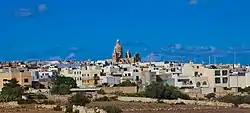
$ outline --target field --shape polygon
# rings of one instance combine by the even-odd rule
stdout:
[[[149,103],[129,102],[125,102],[114,101],[110,102],[93,102],[87,105],[89,107],[95,107],[97,106],[102,107],[100,106],[115,105],[120,106],[124,111],[124,113],[153,113],[151,112],[158,113],[249,113],[250,109],[231,108],[215,107],[201,106],[181,105],[169,105],[162,103]],[[57,112],[52,110],[40,109],[33,109],[35,108],[31,105],[27,105],[20,108],[0,108],[0,113],[64,113],[62,112]]]

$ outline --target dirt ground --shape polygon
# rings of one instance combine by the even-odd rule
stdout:
[[[87,105],[89,107],[96,107],[96,106],[100,107],[110,105],[114,105],[118,106],[122,108],[124,112],[122,113],[153,113],[151,112],[158,113],[250,113],[250,109],[231,108],[215,107],[201,106],[181,105],[170,105],[162,103],[147,103],[131,102],[127,102],[113,101],[111,102],[93,102]],[[38,109],[33,109],[35,108],[31,105],[27,105],[19,108],[0,108],[0,113],[62,113],[64,112],[52,111],[54,110]]]
[[[112,105],[120,106],[123,109],[124,113],[153,113],[151,112],[158,113],[250,113],[250,109],[231,108],[215,107],[201,106],[183,105],[170,105],[162,103],[148,103],[130,102],[121,102],[117,101],[115,102],[93,102],[88,105],[90,107],[99,106],[99,107],[103,106]]]

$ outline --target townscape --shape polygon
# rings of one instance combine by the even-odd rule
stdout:
[[[77,98],[77,104],[73,104],[74,109],[79,108],[74,105],[80,105],[84,106],[92,100],[88,107],[94,107],[106,105],[113,105],[114,102],[118,107],[123,106],[119,112],[145,112],[155,110],[159,112],[172,112],[176,110],[180,112],[190,109],[189,113],[194,109],[200,109],[202,111],[210,110],[221,112],[220,110],[228,110],[227,113],[239,108],[244,108],[242,112],[238,110],[239,113],[246,113],[250,108],[250,81],[250,72],[249,66],[237,64],[197,64],[194,62],[174,62],[168,61],[156,62],[152,61],[148,62],[141,62],[139,53],[136,53],[132,56],[129,50],[123,56],[123,47],[117,39],[111,59],[92,61],[31,61],[27,62],[23,61],[1,62],[0,77],[0,86],[2,90],[1,97],[2,102],[18,101],[18,103],[30,104],[30,95],[42,95],[46,97],[46,102],[58,106],[50,107],[54,109],[60,105],[65,105],[64,101],[71,95],[76,96],[71,98]],[[154,107],[147,110],[143,109],[137,106],[150,106],[144,102],[148,102],[157,103],[152,105]],[[20,86],[24,92],[19,95],[17,86]],[[22,101],[15,99],[22,95]],[[82,98],[93,98],[88,101]],[[171,107],[174,103],[177,107]],[[71,99],[67,101],[74,103]],[[18,85],[13,87],[13,83]],[[125,106],[133,107],[130,109]],[[108,111],[108,113],[117,113]],[[8,89],[10,86],[13,90]],[[9,97],[9,95],[14,96],[15,97]],[[184,108],[179,106],[187,106]],[[94,110],[93,112],[98,112]]]

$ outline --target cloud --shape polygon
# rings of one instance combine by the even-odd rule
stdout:
[[[63,59],[59,56],[53,56],[48,59],[50,60],[54,60],[59,61]]]
[[[15,14],[16,16],[25,17],[31,16],[32,14],[32,12],[28,9],[22,8],[17,10],[16,9]]]
[[[193,5],[196,4],[197,4],[197,0],[190,0],[189,4]]]
[[[38,7],[39,12],[45,12],[43,11],[47,10],[47,6],[44,4],[40,4]]]
[[[70,60],[75,59],[76,55],[76,54],[72,52],[73,53],[71,53],[64,59],[66,60]]]

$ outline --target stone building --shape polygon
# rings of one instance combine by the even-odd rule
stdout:
[[[139,53],[135,53],[133,57],[132,58],[131,53],[128,49],[127,51],[124,59],[123,54],[123,50],[122,45],[121,45],[119,40],[117,40],[114,49],[112,56],[112,62],[115,63],[119,62],[126,63],[131,63],[140,62],[141,59]]]

